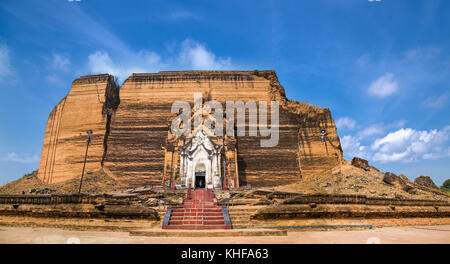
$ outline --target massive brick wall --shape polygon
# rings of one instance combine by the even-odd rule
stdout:
[[[85,76],[75,80],[69,93],[54,109],[50,115],[47,124],[38,173],[38,177],[43,181],[47,183],[52,183],[61,182],[76,177],[80,177],[83,165],[85,154],[87,137],[86,130],[93,130],[92,143],[90,144],[86,166],[86,171],[100,169],[104,151],[104,138],[106,133],[107,115],[105,100],[107,94],[107,90],[117,90],[112,76],[106,74],[100,75]]]
[[[126,80],[121,88],[120,95],[121,103],[112,119],[110,135],[108,139],[108,152],[105,162],[105,167],[118,179],[131,184],[153,184],[160,183],[163,175],[164,151],[161,147],[165,144],[170,122],[173,115],[170,111],[173,102],[180,100],[189,102],[193,104],[194,92],[209,93],[210,99],[222,102],[229,100],[255,100],[268,100],[268,80],[264,78],[256,78],[252,75],[247,73],[243,74],[239,72],[165,72],[155,74],[135,74]]]
[[[314,175],[332,167],[342,158],[342,152],[334,123],[329,110],[286,99],[284,90],[273,71],[253,72],[239,71],[188,71],[186,72],[163,72],[151,74],[134,74],[128,78],[120,88],[120,104],[110,112],[109,119],[105,116],[102,104],[108,100],[104,99],[111,76],[83,77],[75,81],[69,94],[55,109],[49,117],[39,171],[40,178],[54,182],[64,180],[71,177],[79,177],[81,170],[86,129],[93,129],[97,137],[89,153],[88,169],[94,169],[102,166],[109,175],[132,186],[136,185],[160,183],[163,175],[164,157],[163,146],[167,137],[169,126],[173,116],[170,111],[173,102],[181,100],[193,103],[194,93],[198,92],[209,95],[209,100],[216,100],[224,104],[227,101],[265,101],[278,100],[280,105],[280,133],[279,144],[273,148],[260,148],[260,137],[238,137],[238,166],[241,185],[249,184],[253,186],[271,186],[296,182],[301,178]],[[325,142],[320,139],[320,129],[326,129],[328,135]],[[53,164],[50,173],[48,163]]]

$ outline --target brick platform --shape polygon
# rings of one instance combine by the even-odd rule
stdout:
[[[228,211],[223,207],[218,206],[214,200],[215,196],[213,190],[197,189],[187,193],[187,196],[179,206],[175,207],[169,207],[166,213],[165,219],[162,228],[165,229],[187,229],[192,230],[215,229],[231,229],[231,224],[229,220]]]

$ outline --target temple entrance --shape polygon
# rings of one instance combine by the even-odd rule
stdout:
[[[205,182],[206,178],[205,176],[205,172],[196,172],[195,175],[195,188],[205,188]]]
[[[204,130],[200,130],[195,133],[195,136],[188,141],[184,146],[180,147],[180,166],[181,184],[186,186],[190,185],[195,188],[221,188],[222,185],[221,180],[221,164],[222,146],[215,144]]]

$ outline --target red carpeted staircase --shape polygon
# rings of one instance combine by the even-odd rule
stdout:
[[[215,196],[213,190],[197,189],[192,191],[188,191],[187,197],[184,200],[178,207],[169,207],[165,216],[162,228],[165,229],[195,229],[199,230],[204,229],[231,229],[231,224],[227,209],[223,207],[219,207],[214,200]]]

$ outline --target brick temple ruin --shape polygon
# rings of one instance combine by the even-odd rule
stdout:
[[[160,184],[165,181],[187,186],[186,177],[192,177],[191,184],[198,185],[201,178],[215,187],[230,187],[249,186],[256,187],[275,186],[297,182],[302,178],[310,177],[333,167],[342,160],[342,149],[330,110],[287,99],[274,71],[166,71],[168,72],[133,74],[119,87],[113,76],[107,74],[83,76],[73,81],[70,92],[55,106],[48,119],[38,173],[39,179],[46,183],[56,183],[79,177],[83,167],[87,130],[93,130],[92,140],[87,157],[86,171],[94,171],[101,168],[114,179],[131,187]],[[201,131],[186,137],[173,136],[170,125],[175,116],[170,109],[175,100],[193,103],[194,93],[202,93],[205,98],[225,104],[226,101],[261,102],[277,101],[279,105],[279,142],[275,147],[265,148],[260,147],[261,136],[216,136]],[[192,157],[192,141],[199,142],[200,136],[202,152],[198,157]],[[190,171],[186,172],[187,165],[195,163]],[[217,176],[208,182],[209,176]]]
[[[384,173],[369,165],[367,161],[355,157],[351,163],[343,160],[340,142],[330,110],[287,99],[274,71],[183,71],[133,74],[120,87],[110,74],[84,76],[75,80],[68,95],[60,101],[49,116],[37,177],[25,177],[11,184],[21,188],[21,194],[0,194],[0,224],[13,226],[25,224],[74,228],[107,228],[122,229],[126,224],[136,235],[163,236],[176,231],[215,229],[285,227],[295,225],[305,227],[330,226],[347,224],[378,225],[438,224],[449,223],[450,215],[449,195],[433,188],[415,183],[389,172]],[[191,108],[187,112],[187,119],[209,118],[211,113],[196,106],[199,93],[204,101],[215,101],[222,105],[230,101],[278,103],[278,145],[271,147],[262,147],[260,143],[268,137],[251,136],[250,127],[256,113],[247,109],[244,123],[246,135],[211,133],[212,126],[189,126],[186,135],[174,133],[172,124],[179,115],[171,110],[174,102],[182,101]],[[38,193],[27,190],[23,182],[33,182],[32,178],[53,189],[66,184],[71,192]],[[78,188],[86,158],[85,174],[104,175],[105,184],[98,178],[91,178],[99,187],[95,190]],[[132,220],[100,222],[102,218],[127,218]],[[93,131],[89,142],[86,131]],[[266,116],[272,118],[273,107]],[[266,236],[266,230],[255,230]],[[239,123],[232,130],[239,131]],[[223,106],[225,115],[229,109]],[[293,185],[294,190],[284,188]]]

